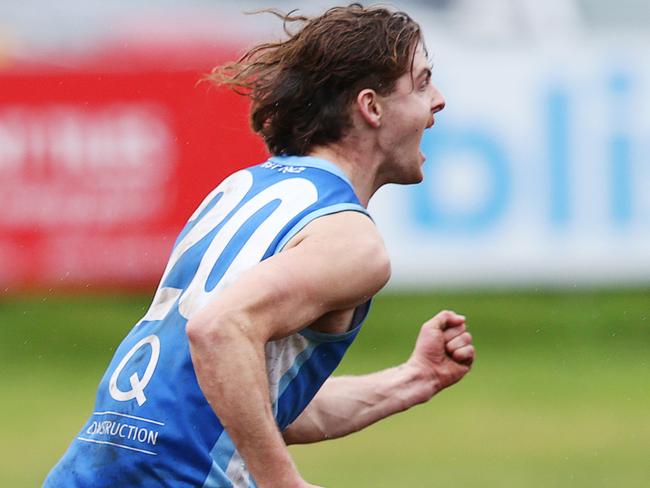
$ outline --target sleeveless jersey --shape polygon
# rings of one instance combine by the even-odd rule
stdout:
[[[232,174],[207,196],[189,220],[177,239],[151,306],[119,346],[99,385],[94,411],[67,451],[45,481],[45,487],[252,487],[256,486],[231,439],[200,390],[191,361],[185,328],[188,320],[245,270],[280,251],[292,237],[310,222],[321,216],[343,211],[368,212],[359,202],[345,174],[331,162],[310,157],[283,156],[271,158],[262,164]],[[357,308],[349,331],[341,334],[325,334],[308,329],[266,344],[266,366],[272,405],[278,427],[283,430],[300,414],[335,368],[357,334],[370,306],[369,302]]]

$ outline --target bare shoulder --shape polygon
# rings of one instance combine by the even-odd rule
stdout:
[[[286,249],[294,247],[307,239],[312,240],[327,239],[331,244],[346,245],[356,245],[364,248],[370,246],[385,252],[385,246],[376,226],[368,216],[358,211],[344,211],[317,218],[304,227],[287,245]]]
[[[295,253],[304,253],[310,255],[311,267],[325,269],[323,275],[328,275],[331,281],[340,287],[341,295],[346,293],[356,301],[362,301],[378,292],[387,282],[391,274],[390,260],[382,238],[375,224],[367,215],[353,211],[346,211],[318,218],[311,222],[289,242],[285,249]]]

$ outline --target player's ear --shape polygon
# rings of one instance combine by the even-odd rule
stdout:
[[[362,119],[372,127],[376,128],[380,127],[381,123],[382,110],[377,93],[371,89],[363,89],[358,94],[356,100],[356,104]]]

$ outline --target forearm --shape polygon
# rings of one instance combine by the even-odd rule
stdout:
[[[360,430],[379,420],[428,400],[439,390],[439,386],[433,377],[424,373],[410,362],[399,366],[363,376],[348,376],[329,378],[300,417],[282,433],[287,444],[310,443],[343,436]]]
[[[301,479],[275,423],[270,404],[268,382],[265,372],[264,346],[238,332],[239,328],[220,323],[219,334],[206,332],[201,325],[190,324],[188,332],[190,339],[190,350],[197,377],[203,393],[232,439],[259,487],[287,487],[300,486]]]

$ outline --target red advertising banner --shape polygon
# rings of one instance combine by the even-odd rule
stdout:
[[[198,81],[202,71],[155,69],[125,72],[91,69],[84,71],[43,73],[33,69],[22,72],[0,73],[0,290],[15,290],[29,287],[148,286],[159,279],[176,235],[201,199],[232,170],[258,162],[266,156],[262,142],[248,129],[246,98]]]

